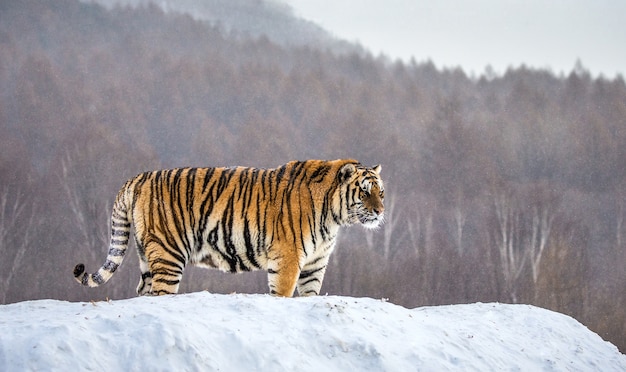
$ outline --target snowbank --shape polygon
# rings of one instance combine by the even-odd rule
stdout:
[[[151,370],[227,371],[244,370],[290,371],[295,370],[335,371],[484,370],[576,370],[626,371],[626,356],[569,316],[526,305],[481,304],[445,306],[409,309],[379,300],[347,297],[277,298],[265,295],[219,295],[201,292],[191,294],[91,303],[74,303],[52,300],[40,300],[0,306],[0,370],[123,370],[128,371]]]

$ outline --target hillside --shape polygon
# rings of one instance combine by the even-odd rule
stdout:
[[[240,39],[253,38],[266,38],[273,42],[287,47],[300,46],[312,47],[322,49],[329,49],[336,53],[364,52],[360,47],[335,38],[328,32],[312,22],[296,17],[291,7],[285,2],[268,0],[246,1],[214,0],[197,1],[193,0],[95,0],[96,3],[103,5],[110,9],[117,7],[146,7],[153,3],[165,12],[172,13],[187,14],[197,20],[219,28],[224,32]]]
[[[160,297],[146,297],[107,302],[75,303],[51,300],[32,301],[0,306],[0,370],[135,370],[310,371],[328,370],[379,371],[445,370],[480,371],[492,370],[621,371],[626,370],[626,358],[615,347],[568,316],[527,305],[481,304],[429,307],[409,309],[381,300],[348,297],[276,298],[265,295],[220,295],[201,292],[192,294]]]

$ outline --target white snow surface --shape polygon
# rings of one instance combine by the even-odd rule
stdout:
[[[504,370],[509,371],[626,371],[626,357],[614,346],[569,316],[532,306],[489,303],[427,307],[409,309],[378,299],[329,296],[298,298],[278,298],[267,295],[222,295],[200,292],[188,294],[98,302],[70,302],[54,300],[36,300],[0,306],[0,371],[52,370],[197,371],[439,371],[453,370],[472,371]]]

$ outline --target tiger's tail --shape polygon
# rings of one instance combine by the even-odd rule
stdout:
[[[129,211],[132,205],[131,201],[130,182],[122,188],[118,194],[113,206],[111,218],[111,235],[107,258],[105,262],[96,273],[90,274],[85,271],[85,266],[82,262],[75,266],[73,273],[76,280],[83,285],[91,287],[96,287],[107,282],[122,263],[129,243],[131,224],[131,219],[129,215]]]

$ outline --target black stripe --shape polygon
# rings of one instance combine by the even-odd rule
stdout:
[[[112,228],[120,228],[129,229],[131,224],[128,222],[120,222],[112,221]]]
[[[191,214],[191,210],[187,210],[188,200],[186,202],[184,207],[182,199],[183,195],[187,196],[187,191],[183,194],[181,184],[183,180],[182,176],[184,171],[188,171],[188,169],[182,170],[177,171],[174,177],[174,183],[172,186],[172,192],[171,199],[177,203],[172,205],[172,210],[178,211],[172,217],[176,230],[177,235],[182,243],[183,247],[178,247],[181,249],[185,249],[189,255],[191,248],[191,244],[186,233],[186,228],[190,222],[185,219]]]
[[[301,271],[300,276],[299,274],[299,279],[303,279],[313,275],[318,272],[324,269],[326,267],[324,266],[319,268],[311,270],[307,270]]]
[[[206,195],[202,201],[200,208],[200,214],[201,218],[199,222],[198,240],[197,249],[198,251],[202,249],[202,236],[204,235],[204,231],[208,223],[209,218],[212,212],[214,204],[213,195],[213,191],[215,187],[215,182],[212,182],[210,188],[207,193],[206,187],[209,183],[209,179],[212,177],[214,170],[210,169],[203,183],[203,193],[206,193]]]
[[[321,183],[330,170],[330,167],[326,165],[323,165],[319,167],[311,174],[309,183],[315,182],[317,183]]]
[[[202,191],[203,195],[206,191],[207,186],[208,187],[209,182],[211,182],[214,174],[216,170],[215,168],[207,168],[206,171],[203,182]]]
[[[116,271],[119,266],[120,265],[110,260],[106,260],[102,268],[112,273]]]
[[[195,168],[188,168],[187,173],[185,179],[185,183],[186,198],[185,209],[187,213],[187,217],[189,218],[188,225],[190,227],[195,231],[196,229],[194,218],[193,210],[195,194],[194,192],[195,188],[195,180],[197,169]]]
[[[165,277],[173,277],[179,280],[182,275],[182,271],[170,270],[164,268],[162,269],[153,270],[152,273],[152,279],[155,280],[160,277],[162,278]]]
[[[261,194],[263,195],[267,195],[266,187],[266,183],[268,176],[270,172],[266,170],[263,170],[261,173]]]
[[[277,184],[279,184],[283,177],[286,170],[286,165],[280,166],[277,170],[275,179]]]
[[[260,264],[258,262],[256,258],[254,247],[252,244],[250,231],[249,226],[249,222],[246,218],[244,221],[244,238],[246,249],[246,256],[252,266],[256,268],[260,268]]]
[[[171,280],[163,278],[162,278],[155,279],[155,282],[163,283],[169,285],[176,285],[180,283],[180,279]]]
[[[243,205],[241,211],[242,219],[247,214],[252,203],[252,199],[254,195],[254,190],[259,178],[259,169],[253,169],[250,176],[250,181],[244,193]],[[257,207],[258,210],[258,204]]]
[[[124,239],[121,239],[123,240],[117,239],[111,239],[110,244],[111,245],[117,245],[124,246],[128,244],[128,238]]]
[[[143,244],[143,240],[139,239],[136,234],[135,237],[136,248],[138,253],[140,257],[144,257],[145,255],[145,250]]]
[[[92,281],[99,285],[103,284],[104,282],[104,280],[100,274],[96,272],[97,273],[92,274],[91,277]]]
[[[238,181],[237,183],[239,187],[237,198],[238,202],[242,197],[244,192],[247,188],[248,180],[248,172],[251,170],[248,168],[244,168],[238,175]]]
[[[231,168],[227,169],[223,169],[221,173],[218,181],[217,188],[216,199],[218,199],[228,186],[231,179],[235,173],[237,169]]]
[[[262,209],[261,200],[261,195],[257,193],[256,204],[256,220],[257,242],[256,248],[257,255],[261,254],[261,250],[264,249],[267,231],[266,232],[267,224],[267,220],[266,216],[267,210],[267,204],[263,206],[264,214],[263,219],[261,219],[261,207]],[[261,225],[260,221],[263,221]]]
[[[287,207],[288,221],[288,225],[290,232],[291,230],[291,235],[293,238],[294,244],[296,239],[296,234],[294,226],[293,214],[292,209],[292,204],[293,204],[290,199],[291,195],[291,189],[288,189],[283,195],[283,207],[285,203]],[[296,247],[293,248],[296,249]]]
[[[127,252],[123,249],[110,248],[108,252],[108,255],[111,256],[121,257],[125,256],[125,252]]]
[[[326,241],[330,232],[328,226],[327,217],[329,216],[335,220],[336,220],[334,213],[332,209],[332,196],[329,191],[329,193],[325,194],[323,202],[322,211],[320,218],[320,222],[319,231],[321,235],[323,240]]]
[[[175,211],[176,193],[173,187],[175,175],[174,172],[178,173],[179,169],[171,170],[161,171],[167,175],[162,178],[161,182],[155,186],[155,192],[156,198],[150,198],[163,202],[158,204],[159,229],[158,230],[162,232],[166,244],[161,241],[159,242],[163,249],[169,253],[181,262],[186,262],[186,260],[178,246],[178,243],[175,238],[181,234],[176,234],[172,229],[179,231],[180,227],[176,217],[178,216],[172,216],[173,224],[168,221],[168,216],[166,208],[168,208],[173,212]],[[165,204],[166,198],[162,197],[166,188],[170,194],[167,200],[167,207]],[[152,223],[150,226],[155,226],[154,220]],[[150,217],[153,218],[152,213],[149,213]],[[160,174],[162,172],[156,172]]]
[[[117,229],[112,229],[111,235],[114,237],[124,237],[128,238],[130,235],[130,231],[128,231]]]
[[[233,260],[232,256],[228,252],[229,247],[226,247],[227,250],[226,252],[222,251],[218,245],[219,239],[219,235],[220,223],[214,229],[209,232],[207,239],[207,243],[212,247],[213,251],[219,254],[222,259],[228,263],[230,272],[236,272],[237,262]],[[227,240],[225,236],[221,241],[227,246]]]
[[[173,247],[171,246],[162,241],[161,239],[155,236],[151,236],[151,239],[163,249],[164,251],[168,253],[184,266],[186,263],[185,256],[181,255],[179,250],[169,248]],[[157,260],[161,260],[165,261],[165,259],[159,259]],[[166,232],[166,239],[168,234]],[[176,246],[174,245],[173,245],[174,248]]]
[[[315,211],[313,211],[313,216],[308,215],[308,221],[309,229],[311,237],[311,241],[313,246],[313,252],[315,252],[317,247],[317,242],[316,235],[317,237],[316,230],[317,232],[316,226],[315,215]]]
[[[319,282],[321,281],[317,278],[312,278],[304,282],[299,282],[298,285],[302,287],[303,287],[311,283],[315,282]],[[306,292],[310,292],[312,290],[310,290]]]
[[[247,271],[251,270],[243,262],[236,249],[236,247],[233,241],[234,208],[236,190],[234,190],[228,199],[228,203],[221,220],[222,224],[223,241],[226,251],[226,260],[230,267],[230,272]]]
[[[162,258],[157,258],[151,263],[156,264],[158,263],[161,264],[178,269],[177,272],[181,272],[182,273],[184,266],[185,265],[181,265],[182,261],[177,261],[179,262],[169,260]],[[160,269],[152,270],[153,275],[154,274],[158,272],[164,270],[168,270],[164,268]]]

